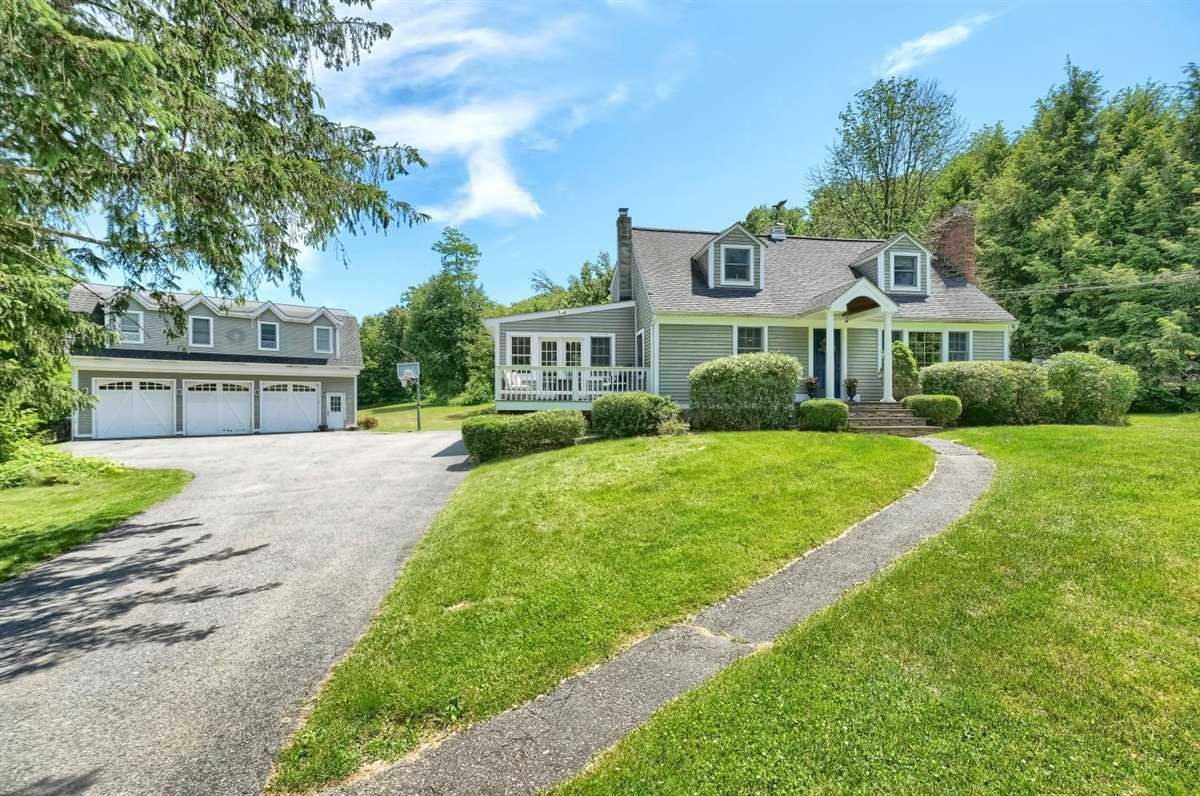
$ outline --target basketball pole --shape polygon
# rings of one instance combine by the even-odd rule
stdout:
[[[416,390],[417,432],[421,431],[421,381],[419,375],[416,381]]]

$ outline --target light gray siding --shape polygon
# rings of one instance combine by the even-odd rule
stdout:
[[[879,344],[880,331],[876,329],[856,328],[849,328],[847,338],[847,355],[848,375],[857,379],[859,395],[866,401],[876,401],[882,399],[882,379],[879,367]]]
[[[809,329],[805,327],[784,327],[772,326],[768,328],[767,341],[767,350],[774,352],[780,352],[794,357],[801,363],[804,377],[809,375],[808,348],[808,335]]]
[[[635,317],[635,335],[637,331],[643,332],[644,356],[644,364],[647,368],[652,366],[653,352],[653,328],[654,314],[641,277],[635,273],[633,280],[633,294],[636,308]]]
[[[348,423],[355,422],[357,410],[356,380],[352,377],[276,376],[264,376],[221,373],[216,371],[207,373],[125,373],[113,371],[95,371],[81,370],[78,374],[79,389],[91,394],[92,378],[165,379],[175,379],[175,424],[177,433],[183,433],[183,381],[254,381],[253,424],[258,429],[260,421],[258,396],[261,381],[285,381],[321,383],[321,422],[325,423],[326,403],[324,395],[330,392],[340,392],[346,395],[345,417]],[[77,424],[77,436],[89,436],[93,431],[92,408],[78,409]]]
[[[714,250],[713,261],[715,272],[714,285],[723,286],[723,273],[721,251],[721,245],[746,245],[752,247],[752,267],[753,286],[732,285],[729,287],[744,287],[748,290],[756,290],[762,288],[762,253],[763,245],[760,241],[745,234],[738,229],[734,229],[713,241],[712,245]]]
[[[144,343],[117,343],[116,348],[132,350],[161,350],[235,355],[299,357],[333,359],[339,350],[335,347],[335,354],[317,353],[314,347],[314,326],[329,326],[334,328],[338,346],[345,346],[349,327],[345,325],[340,329],[324,315],[311,325],[282,320],[269,310],[256,319],[222,316],[200,306],[188,312],[188,316],[212,317],[213,321],[212,346],[191,346],[186,325],[181,336],[169,337],[167,319],[157,311],[143,310]],[[259,350],[258,345],[258,324],[260,320],[279,323],[279,350]]]
[[[732,355],[732,327],[728,325],[702,325],[664,324],[659,327],[660,335],[659,352],[660,358],[658,392],[669,396],[678,402],[687,403],[689,395],[688,373],[697,365],[712,359]]]
[[[928,293],[929,288],[928,281],[928,258],[922,250],[906,240],[901,240],[884,251],[882,255],[882,288],[886,291],[892,291],[891,276],[891,253],[917,256],[918,260],[917,277],[919,292]],[[906,288],[898,292],[910,295],[913,291]]]
[[[1004,349],[1003,345],[1004,331],[975,331],[973,341],[973,354],[975,360],[1004,360]]]
[[[600,307],[590,312],[505,322],[499,324],[499,339],[501,364],[507,364],[508,336],[520,332],[566,335],[611,334],[615,336],[614,366],[632,366],[634,362],[634,306],[629,306],[611,307]],[[534,355],[535,365],[537,351]]]

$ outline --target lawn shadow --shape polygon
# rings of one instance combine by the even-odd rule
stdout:
[[[187,568],[200,564],[217,563],[259,552],[269,545],[265,544],[200,553],[196,549],[213,538],[209,533],[176,534],[203,526],[194,517],[161,523],[127,523],[100,537],[97,542],[77,548],[0,585],[0,682],[7,682],[54,666],[95,649],[146,643],[169,644],[203,641],[219,626],[191,627],[185,622],[120,622],[136,606],[157,603],[196,603],[213,599],[240,597],[273,589],[282,584],[275,581],[245,588],[206,587],[183,591],[165,584]],[[157,536],[127,553],[111,554],[113,547],[126,539]],[[147,582],[144,588],[127,588],[140,582]]]

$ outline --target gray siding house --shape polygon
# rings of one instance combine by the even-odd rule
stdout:
[[[801,392],[795,397],[845,397],[845,377],[855,377],[862,400],[892,402],[890,340],[904,340],[922,365],[957,360],[1007,360],[1015,318],[976,286],[974,220],[968,209],[957,208],[933,228],[931,246],[904,232],[885,240],[826,239],[790,236],[777,226],[766,235],[755,235],[738,223],[716,232],[634,227],[626,208],[617,217],[617,265],[611,285],[611,303],[595,306],[493,318],[486,322],[495,343],[495,394],[498,410],[520,411],[554,407],[588,408],[595,397],[610,392],[645,390],[667,395],[686,407],[690,369],[713,358],[757,351],[781,352],[792,356],[819,382],[814,396]]]
[[[112,304],[120,289],[108,285],[86,284],[71,289],[69,307],[114,330],[118,340],[109,348],[71,353],[72,383],[96,399],[94,406],[76,410],[72,418],[72,435],[77,439],[268,433],[342,429],[356,422],[357,376],[363,366],[357,320],[343,310],[266,302],[231,303],[227,300],[187,294],[174,295],[187,320],[182,334],[170,334],[168,318],[150,295],[133,293],[124,312],[116,313]]]

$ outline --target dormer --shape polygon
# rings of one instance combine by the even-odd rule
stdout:
[[[705,277],[709,288],[726,288],[753,291],[762,290],[765,285],[765,274],[767,255],[765,243],[739,223],[735,223],[714,238],[692,257]]]
[[[866,276],[887,293],[895,295],[929,295],[933,253],[917,239],[903,232],[867,252],[850,266],[857,272]]]

